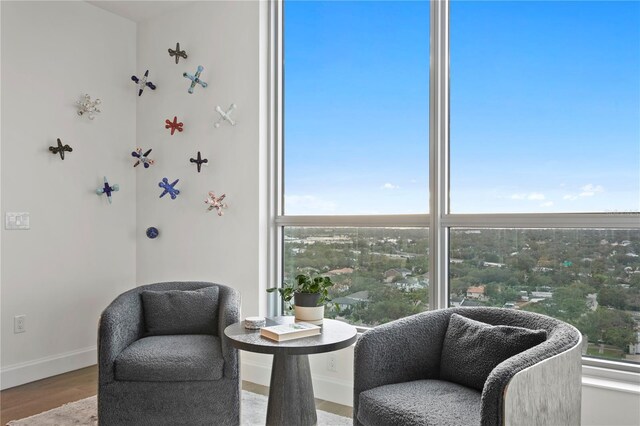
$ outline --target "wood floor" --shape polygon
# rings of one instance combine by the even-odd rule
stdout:
[[[97,365],[4,390],[0,392],[0,424],[5,425],[9,421],[23,418],[49,410],[70,402],[76,401],[97,394]],[[352,411],[351,407],[330,402],[316,399],[316,408],[342,416],[351,417]],[[268,396],[268,387],[263,386],[249,382],[243,381],[242,386],[244,390]]]

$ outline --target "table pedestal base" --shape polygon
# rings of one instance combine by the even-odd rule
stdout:
[[[310,426],[318,424],[311,376],[308,355],[296,355],[274,354],[268,403],[266,426]]]

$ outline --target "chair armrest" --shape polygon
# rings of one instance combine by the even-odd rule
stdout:
[[[579,424],[580,412],[581,378],[581,335],[577,329],[567,325],[567,329],[574,332],[551,337],[546,341],[526,351],[520,353],[500,363],[489,375],[483,388],[481,400],[481,426],[506,425],[513,424],[514,414],[518,419],[517,424],[563,424],[572,425]],[[509,399],[509,406],[505,405]],[[560,421],[563,417],[566,421]]]
[[[354,362],[354,419],[357,415],[359,394],[364,391],[384,385],[422,379],[439,379],[441,349],[451,313],[441,310],[422,313],[403,318],[374,328],[365,332],[358,340],[355,347]]]
[[[132,343],[142,337],[144,332],[144,324],[143,313],[140,296],[137,290],[133,289],[118,296],[103,312],[99,320],[98,339],[98,355],[99,377],[101,385],[115,380],[114,373],[114,361],[121,352]]]
[[[508,426],[513,425],[529,426],[554,425],[580,426],[581,416],[582,373],[581,358],[581,346],[579,342],[576,346],[564,352],[542,361],[515,374],[509,382],[505,391],[504,412],[504,424]]]
[[[224,333],[226,327],[240,320],[240,295],[238,291],[230,287],[219,285],[219,293],[220,297],[219,306],[218,335],[221,341],[221,347],[224,360],[224,376],[228,378],[236,378],[239,374],[238,350],[232,347]]]

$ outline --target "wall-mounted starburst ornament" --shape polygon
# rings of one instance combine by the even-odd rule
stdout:
[[[148,157],[152,150],[153,149],[149,149],[145,152],[143,152],[142,148],[135,148],[137,149],[130,154],[137,159],[133,166],[133,167],[137,167],[138,165],[142,163],[145,169],[148,168],[156,162]]]
[[[237,125],[236,124],[235,120],[231,117],[231,113],[237,108],[236,104],[231,104],[229,108],[225,111],[219,106],[216,107],[216,112],[218,112],[220,116],[220,117],[217,122],[214,123],[214,127],[219,128],[221,123],[221,122],[226,121],[233,126]]]
[[[86,94],[81,98],[81,100],[76,102],[78,109],[77,114],[80,116],[87,115],[90,120],[93,120],[97,114],[101,112],[98,107],[101,103],[101,99],[96,99],[92,102],[90,95]]]
[[[174,116],[173,121],[171,121],[168,119],[165,120],[166,125],[165,126],[166,129],[171,129],[171,135],[174,135],[175,131],[182,132],[183,130],[183,123],[177,121],[177,116]]]
[[[208,197],[204,202],[209,205],[207,211],[216,210],[219,217],[223,215],[222,209],[226,209],[228,207],[226,203],[222,203],[226,196],[226,194],[222,194],[220,197],[216,197],[214,192],[208,192]]]
[[[187,54],[185,50],[180,50],[180,45],[179,41],[176,45],[176,49],[175,50],[170,48],[168,50],[169,54],[171,57],[175,57],[175,63],[178,64],[181,56],[183,59],[187,59]]]
[[[197,158],[190,158],[190,162],[193,163],[197,164],[197,172],[200,173],[202,164],[207,165],[208,163],[208,159],[204,159],[201,157],[201,153],[199,150],[197,153]]]
[[[49,151],[53,154],[59,154],[61,160],[64,160],[65,156],[65,151],[67,152],[71,152],[74,150],[67,144],[63,145],[61,140],[58,137],[57,142],[57,147],[53,146],[49,146]]]
[[[194,91],[195,86],[198,85],[202,86],[202,88],[207,88],[208,84],[200,79],[200,76],[204,69],[204,67],[200,65],[197,67],[196,74],[192,75],[186,72],[183,73],[183,77],[187,78],[192,81],[188,90],[188,93],[192,94]]]
[[[152,82],[148,81],[147,81],[149,74],[149,70],[146,70],[145,73],[142,78],[138,78],[136,75],[131,76],[131,80],[135,82],[138,86],[138,96],[141,96],[145,88],[148,87],[152,90],[154,90],[157,88]]]

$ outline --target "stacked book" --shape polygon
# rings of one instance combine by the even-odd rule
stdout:
[[[319,335],[321,331],[321,327],[311,324],[303,322],[298,322],[290,324],[283,324],[259,328],[261,336],[280,342],[295,339]]]

